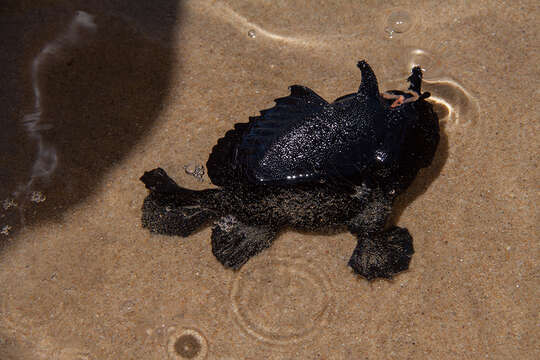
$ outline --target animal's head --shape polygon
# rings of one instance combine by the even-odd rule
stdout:
[[[423,73],[421,67],[417,66],[412,69],[411,75],[408,77],[409,87],[407,92],[396,90],[389,91],[382,94],[383,101],[390,107],[390,111],[405,111],[407,124],[404,130],[404,142],[405,150],[404,154],[408,155],[410,161],[414,161],[418,167],[425,167],[430,165],[435,153],[440,138],[439,131],[439,120],[437,114],[434,112],[432,104],[425,100],[430,97],[430,93],[421,91]]]
[[[422,80],[422,69],[418,66],[414,67],[411,74],[408,78],[409,86],[407,91],[393,90],[379,93],[377,80],[370,66],[365,61],[361,61],[357,64],[362,73],[362,80],[358,94],[372,98],[377,98],[382,106],[385,114],[384,119],[387,134],[383,143],[384,150],[393,154],[392,159],[388,165],[395,168],[398,173],[410,172],[413,179],[417,170],[423,167],[429,166],[434,156],[440,138],[439,131],[439,121],[431,103],[425,100],[430,97],[430,92],[421,92]]]

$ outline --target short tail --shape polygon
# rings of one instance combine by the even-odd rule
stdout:
[[[204,206],[206,194],[209,190],[197,191],[183,188],[177,185],[166,173],[163,169],[157,168],[144,174],[140,179],[150,191],[150,194],[145,198],[142,209],[142,226],[153,232],[168,235],[188,236],[208,222],[218,216],[216,212]]]

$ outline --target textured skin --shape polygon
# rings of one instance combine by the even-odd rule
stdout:
[[[180,187],[160,168],[145,173],[141,179],[150,191],[143,205],[142,224],[153,232],[171,235],[187,236],[212,220],[216,221],[212,233],[212,250],[217,259],[227,267],[237,269],[252,257],[270,246],[282,227],[289,227],[311,231],[348,230],[358,238],[358,244],[349,262],[354,271],[368,279],[387,278],[407,269],[413,252],[412,238],[406,229],[395,227],[384,229],[395,198],[409,186],[420,169],[431,164],[439,139],[438,118],[427,101],[428,93],[421,94],[421,70],[415,67],[409,79],[411,93],[394,90],[388,93],[410,100],[398,106],[393,105],[393,101],[380,95],[375,75],[367,63],[361,61],[358,65],[362,73],[362,81],[358,93],[343,96],[330,104],[307,88],[297,85],[290,87],[291,95],[276,100],[275,106],[250,119],[249,123],[241,123],[219,140],[207,162],[208,174],[218,189],[195,191]],[[419,98],[413,101],[414,92]]]

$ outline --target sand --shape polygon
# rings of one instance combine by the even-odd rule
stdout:
[[[0,142],[0,202],[0,359],[481,359],[540,359],[538,192],[539,11],[537,1],[442,3],[438,1],[377,2],[347,1],[152,1],[116,1],[101,6],[100,2],[18,1],[0,11],[2,83],[0,103],[3,127]],[[367,281],[353,274],[347,263],[356,241],[349,233],[330,235],[283,232],[272,247],[247,263],[238,273],[224,268],[211,254],[209,226],[187,238],[152,235],[140,226],[140,207],[147,192],[138,179],[144,171],[160,166],[184,186],[199,189],[211,186],[206,176],[202,182],[185,171],[184,166],[204,165],[213,145],[228,129],[288,94],[287,85],[306,84],[328,100],[356,90],[361,77],[355,63],[365,58],[377,73],[381,89],[402,88],[412,65],[420,64],[442,122],[442,140],[432,167],[423,170],[413,185],[397,204],[391,221],[410,230],[416,251],[409,270],[390,280]]]

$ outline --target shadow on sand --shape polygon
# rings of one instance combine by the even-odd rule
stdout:
[[[0,115],[2,123],[0,138],[0,229],[5,232],[0,238],[0,248],[4,239],[13,238],[23,225],[31,225],[38,222],[59,220],[67,209],[83,201],[96,190],[106,172],[125,158],[136,143],[147,134],[160,112],[169,88],[174,58],[173,36],[181,22],[180,1],[176,0],[91,2],[61,2],[57,5],[29,5],[25,2],[3,10],[0,16],[0,30],[7,41],[0,44],[0,67],[4,70],[0,76],[3,84],[0,91]],[[32,193],[37,190],[43,193],[47,201],[39,202],[41,193]],[[29,114],[33,114],[33,123],[28,122]],[[77,23],[77,15],[83,20]]]

